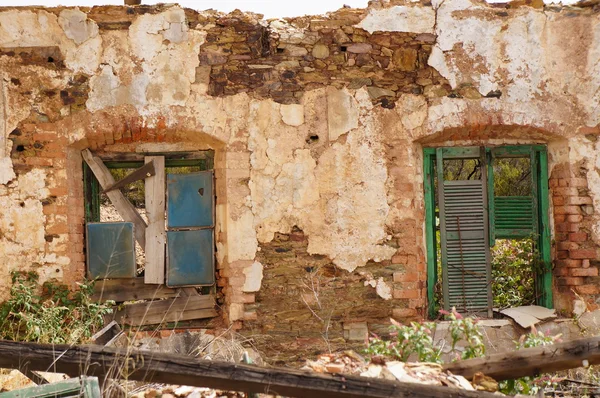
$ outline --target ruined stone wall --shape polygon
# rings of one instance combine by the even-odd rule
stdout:
[[[193,151],[207,149],[215,150],[217,271],[223,317],[239,329],[277,337],[280,344],[334,340],[361,341],[367,330],[384,330],[389,316],[404,320],[425,316],[426,270],[422,174],[423,146],[488,145],[545,143],[549,147],[554,248],[555,306],[569,312],[578,293],[591,308],[597,305],[600,186],[598,135],[599,113],[600,19],[594,9],[491,6],[472,0],[375,3],[365,10],[342,9],[329,15],[264,21],[254,14],[199,12],[174,6],[67,8],[6,8],[0,9],[0,214],[0,294],[7,297],[11,270],[37,270],[44,280],[54,278],[72,283],[82,278],[85,268],[81,148],[106,153]]]

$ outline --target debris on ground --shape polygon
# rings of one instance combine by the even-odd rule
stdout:
[[[472,383],[462,376],[443,371],[442,365],[435,363],[413,362],[387,361],[382,357],[373,357],[370,363],[354,351],[345,351],[338,353],[321,355],[315,360],[308,360],[302,369],[314,371],[320,373],[341,373],[358,375],[364,377],[377,378],[402,382],[444,386],[473,391],[481,391],[494,392],[498,391],[498,383],[491,378],[479,373]]]

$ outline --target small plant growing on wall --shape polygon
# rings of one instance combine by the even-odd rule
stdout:
[[[0,306],[0,315],[2,319],[0,326],[0,338],[18,341],[30,341],[42,343],[63,344],[76,344],[86,342],[103,323],[104,315],[112,312],[112,306],[114,302],[95,303],[91,299],[93,292],[93,282],[81,282],[77,291],[70,291],[67,286],[47,282],[43,284],[41,294],[39,294],[38,275],[34,273],[13,272],[10,298]]]
[[[372,337],[368,343],[367,353],[373,356],[381,356],[405,362],[412,356],[416,356],[417,361],[441,363],[442,347],[435,347],[433,339],[435,332],[436,324],[432,322],[412,322],[408,325],[402,325],[391,318],[390,337],[389,341],[376,336]],[[439,311],[450,320],[449,329],[452,340],[452,350],[456,355],[457,359],[469,359],[485,355],[485,347],[483,341],[483,336],[475,320],[471,318],[463,318],[454,308],[451,312]],[[460,343],[465,348],[459,355],[457,348]]]

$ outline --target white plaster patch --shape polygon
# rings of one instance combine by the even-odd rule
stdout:
[[[291,126],[301,126],[304,122],[304,106],[300,104],[291,104],[287,105],[282,103],[280,110],[283,122]]]
[[[358,118],[359,114],[357,101],[354,98],[347,90],[338,90],[332,87],[327,87],[327,115],[329,134],[329,141],[336,141],[340,136],[348,132],[353,129],[358,127]]]
[[[6,184],[10,181],[16,178],[13,168],[12,160],[8,157],[2,157],[0,160],[0,184]]]
[[[379,296],[385,300],[389,300],[392,299],[392,290],[390,286],[384,281],[382,277],[381,277],[377,280],[376,291],[376,292]]]
[[[372,34],[374,32],[398,32],[421,33],[434,33],[435,19],[435,12],[432,7],[416,6],[395,6],[393,7],[378,9],[370,9],[368,15],[356,26],[365,30]]]
[[[263,276],[263,266],[260,262],[256,261],[250,266],[244,269],[243,271],[246,279],[243,286],[242,291],[247,292],[256,292],[260,290],[262,280]]]
[[[41,200],[49,196],[49,191],[46,187],[46,171],[43,169],[34,169],[26,173],[20,175],[18,179],[19,197],[21,200],[29,198]]]
[[[77,8],[73,9],[63,9],[59,15],[58,22],[65,32],[66,36],[74,41],[78,46],[89,39],[98,36],[98,25],[93,21],[87,19],[87,15]]]

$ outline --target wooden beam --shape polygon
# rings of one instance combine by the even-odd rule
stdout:
[[[476,372],[480,372],[498,381],[510,379],[516,379],[527,376],[532,376],[585,366],[584,361],[589,365],[595,365],[600,364],[600,336],[589,338],[569,341],[541,347],[528,348],[506,353],[495,354],[473,359],[455,362],[445,365],[444,369],[467,378],[471,379]]]
[[[174,298],[180,295],[180,289],[169,288],[163,285],[146,285],[143,277],[138,278],[124,279],[107,279],[97,281],[94,287],[94,293],[92,297],[93,300],[102,302],[108,300],[112,300],[116,302],[120,302],[151,299],[155,299]]]
[[[104,161],[117,162],[143,162],[146,156],[162,156],[169,160],[201,160],[208,159],[213,157],[213,151],[208,150],[206,151],[180,152],[162,152],[126,153],[113,152],[107,153],[98,153],[98,157]]]
[[[165,274],[165,247],[166,243],[165,204],[165,160],[163,156],[145,157],[146,164],[155,164],[155,175],[145,178],[145,202],[148,221],[148,226],[146,229],[145,265],[144,278],[146,284],[164,284]]]
[[[133,222],[135,238],[142,248],[145,248],[145,235],[146,223],[133,206],[118,189],[107,193],[107,195],[124,221]],[[88,149],[82,150],[82,156],[94,174],[103,190],[115,183],[114,179],[110,172],[99,158],[94,156]]]
[[[154,162],[150,162],[145,164],[141,167],[132,172],[117,182],[103,190],[105,193],[115,189],[121,188],[136,181],[150,177],[156,174]]]
[[[70,374],[83,374],[102,377],[108,375],[112,378],[126,378],[130,381],[143,381],[147,383],[159,383],[213,388],[230,391],[245,391],[291,397],[349,398],[387,398],[391,397],[438,398],[493,398],[498,396],[490,393],[463,390],[454,388],[367,378],[350,375],[321,374],[293,369],[267,368],[243,364],[202,360],[180,355],[137,350],[131,348],[121,349],[110,347],[88,346],[48,345],[7,341],[0,341],[0,368],[26,368],[37,370],[51,368],[55,371]]]
[[[125,324],[134,326],[151,325],[190,320],[216,317],[217,313],[214,308],[215,306],[215,299],[213,295],[198,295],[191,296],[125,305],[120,309],[114,313],[114,320],[120,324]]]

